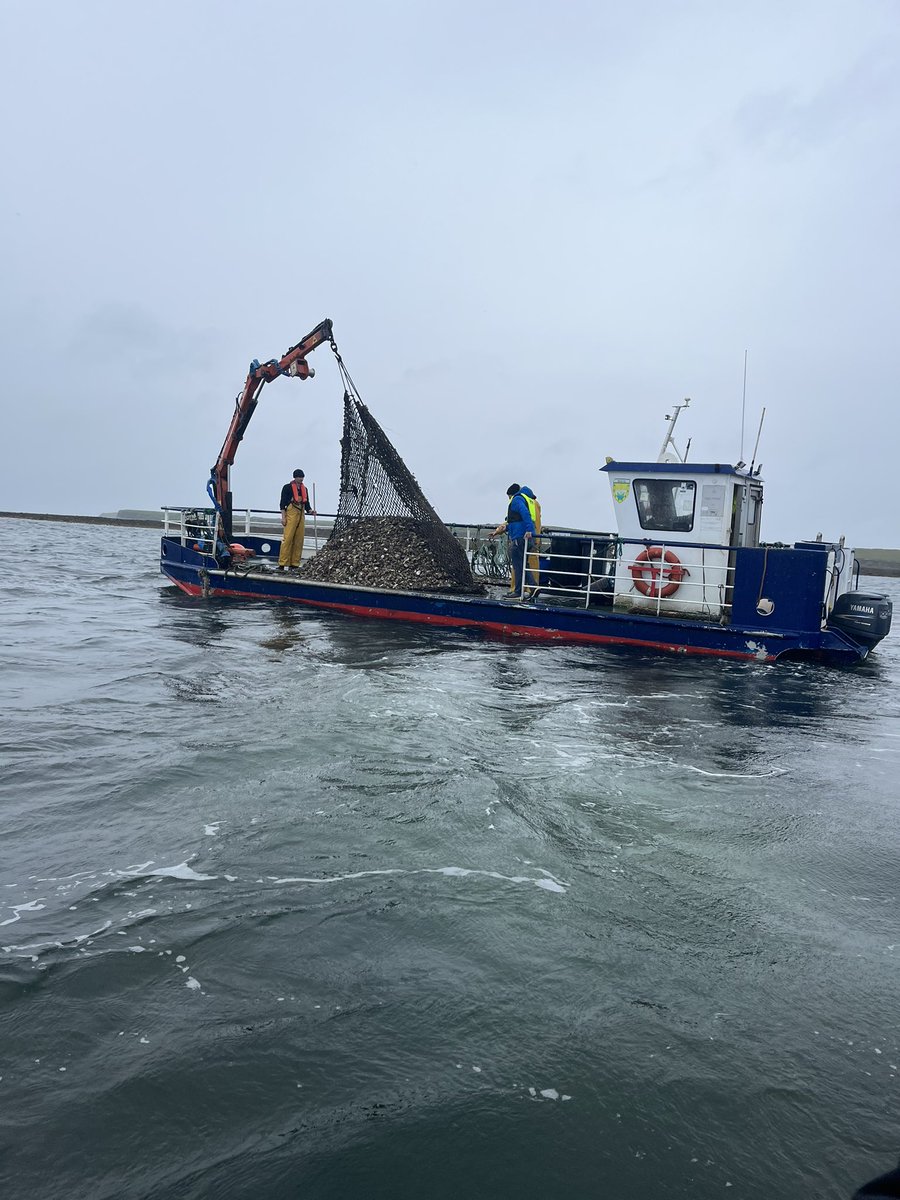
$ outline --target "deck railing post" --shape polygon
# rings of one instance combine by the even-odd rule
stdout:
[[[667,547],[663,544],[662,549],[662,553],[660,558],[659,577],[656,587],[656,615],[659,616],[661,609],[661,604],[663,584],[663,565],[666,561]]]
[[[594,539],[591,539],[590,548],[587,587],[585,599],[585,608],[589,608],[593,575],[595,546]]]

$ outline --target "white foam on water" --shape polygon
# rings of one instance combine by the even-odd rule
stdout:
[[[45,908],[45,904],[39,901],[47,898],[40,898],[40,900],[36,900],[15,906],[8,906],[15,915],[0,922],[0,926],[3,926],[14,923],[20,920],[22,911],[37,911]]]
[[[204,834],[208,836],[214,836],[218,833],[221,823],[222,822],[215,822],[204,825]]]
[[[61,877],[42,877],[30,876],[29,879],[35,882],[58,882],[71,879],[75,879],[84,876],[92,875],[96,872],[89,870],[84,870]],[[13,883],[6,886],[18,886]]]
[[[108,930],[112,924],[110,919],[94,931],[69,939],[64,942],[60,940],[54,940],[22,945],[10,945],[1,947],[7,953],[14,951],[27,951],[46,948],[56,948],[61,949],[71,946],[76,946],[89,941],[94,937],[98,936]]]
[[[195,881],[206,881],[218,879],[217,875],[202,874],[195,871],[184,862],[170,867],[163,867],[147,872],[150,876]]]
[[[307,883],[312,884],[327,884],[341,881],[381,875],[405,874],[410,873],[400,868],[386,868],[347,874],[339,876],[314,878],[309,877],[280,877],[268,876],[269,881],[278,884]],[[256,881],[262,884],[262,878]]]
[[[563,1093],[561,1094],[558,1089],[552,1087],[541,1089],[539,1093],[535,1087],[529,1085],[528,1089],[529,1097],[536,1102],[540,1103],[545,1100],[554,1101],[570,1101],[573,1096]]]
[[[138,945],[130,946],[129,945],[128,950],[134,953],[141,953],[145,952],[146,948]]]
[[[187,979],[185,986],[192,990],[199,990],[201,986],[200,982],[192,976]]]
[[[394,868],[375,869],[329,877],[268,877],[269,881],[278,884],[294,884],[299,883],[321,885],[374,876],[401,875],[434,874],[458,878],[481,877],[519,884],[530,884],[547,891],[566,893],[568,886],[545,873],[544,877],[537,879],[525,876],[508,876],[498,872],[453,866],[434,868],[418,868],[414,869]]]
[[[186,957],[183,955],[178,955],[175,959],[175,963],[182,963],[186,961]]]
[[[688,764],[681,764],[685,770],[692,771],[711,778],[735,778],[754,779],[767,778],[775,776],[779,776],[787,773],[785,769],[781,768],[773,768],[765,772],[757,773],[713,772]]]
[[[543,876],[550,879],[559,884],[566,889],[569,885],[554,875],[550,870],[545,867],[538,866],[537,869],[542,872]]]

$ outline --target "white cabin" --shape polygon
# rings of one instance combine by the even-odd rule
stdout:
[[[764,483],[757,475],[732,465],[673,462],[609,462],[602,469],[608,473],[619,537],[623,540],[616,568],[615,607],[648,612],[668,611],[679,614],[718,618],[726,611],[728,589],[733,585],[730,557],[732,548],[759,546]]]

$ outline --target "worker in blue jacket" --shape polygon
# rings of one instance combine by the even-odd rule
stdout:
[[[529,543],[535,538],[536,530],[532,507],[534,501],[525,496],[519,484],[514,483],[506,490],[509,501],[506,520],[497,527],[490,536],[495,537],[505,532],[508,538],[511,570],[510,593],[517,595],[521,593],[527,597],[531,594],[523,589],[525,585],[532,590],[536,589],[537,582],[532,571],[526,571],[526,557]]]

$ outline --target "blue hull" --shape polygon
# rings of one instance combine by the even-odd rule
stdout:
[[[474,596],[398,591],[306,581],[295,575],[253,571],[246,573],[223,570],[212,558],[182,545],[178,538],[162,538],[160,567],[163,574],[189,596],[284,601],[365,617],[403,620],[447,627],[480,629],[500,635],[547,641],[583,642],[771,663],[784,657],[816,659],[838,665],[851,665],[865,659],[870,648],[835,629],[783,630],[761,629],[747,625],[725,625],[670,617],[617,612],[610,608],[575,608],[549,603],[532,604]]]

